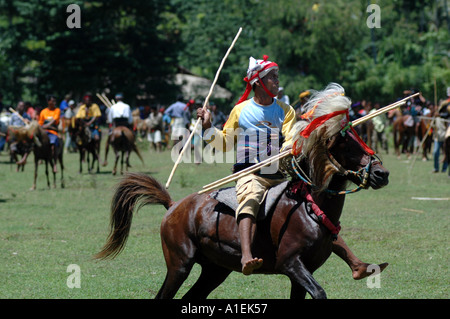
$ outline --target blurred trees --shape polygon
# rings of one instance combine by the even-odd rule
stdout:
[[[400,95],[403,90],[414,88],[421,90],[427,99],[433,100],[435,79],[439,98],[450,84],[449,51],[450,44],[448,8],[445,0],[404,0],[382,1],[352,0],[319,1],[279,0],[274,1],[241,0],[206,1],[202,0],[101,0],[89,2],[70,0],[0,0],[0,89],[7,101],[16,101],[20,98],[40,99],[51,92],[60,96],[70,92],[80,96],[87,91],[98,92],[108,89],[113,93],[123,91],[131,103],[138,96],[156,102],[167,103],[174,100],[178,91],[170,83],[179,66],[212,80],[223,56],[241,25],[243,31],[221,73],[218,83],[232,91],[236,102],[245,87],[243,80],[247,69],[249,55],[260,59],[264,53],[280,65],[280,83],[293,102],[301,91],[312,88],[321,89],[331,81],[341,83],[353,100],[366,99],[388,102]],[[81,29],[69,29],[65,23],[69,15],[65,10],[73,2],[81,7]],[[367,6],[372,3],[378,4],[380,8],[381,28],[370,29],[366,23],[368,17]]]
[[[4,93],[5,99],[16,101],[20,98],[36,99],[42,104],[46,94],[53,93],[61,97],[70,92],[78,98],[88,91],[94,94],[108,88],[112,95],[120,91],[125,93],[128,101],[133,102],[137,95],[152,97],[157,96],[162,102],[171,100],[175,88],[170,85],[170,76],[176,72],[177,49],[180,42],[170,34],[160,31],[159,26],[163,21],[162,13],[171,9],[164,0],[133,0],[129,1],[103,0],[92,2],[86,2],[70,0],[29,0],[25,1],[13,0],[0,0],[0,71],[1,89]],[[73,3],[81,7],[81,28],[67,28],[66,21],[71,14],[66,12],[67,6]]]

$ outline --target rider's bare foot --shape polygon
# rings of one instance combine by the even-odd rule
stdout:
[[[242,268],[242,273],[245,275],[250,275],[252,274],[254,270],[256,270],[262,266],[263,262],[264,261],[260,258],[254,258],[244,262],[243,260],[242,263],[243,267]]]
[[[358,280],[365,278],[373,274],[373,270],[371,271],[369,271],[367,270],[370,265],[371,264],[363,263],[359,265],[352,268],[352,273],[353,279]],[[378,265],[380,273],[390,264],[387,263],[383,263]]]

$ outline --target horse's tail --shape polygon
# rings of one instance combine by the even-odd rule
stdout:
[[[142,173],[127,173],[119,183],[112,198],[111,209],[110,232],[106,243],[100,252],[93,256],[95,259],[101,259],[114,258],[121,252],[124,247],[130,231],[133,213],[142,207],[148,204],[161,204],[167,209],[173,204],[172,200],[166,189],[154,178]]]
[[[145,164],[140,152],[138,148],[137,147],[136,143],[133,143],[133,147],[132,145],[133,150],[138,156],[143,164]]]

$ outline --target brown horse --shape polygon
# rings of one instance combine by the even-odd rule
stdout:
[[[120,173],[123,174],[124,159],[125,161],[125,170],[128,171],[128,168],[132,166],[129,163],[129,156],[132,151],[136,152],[143,164],[144,162],[139,150],[136,145],[135,141],[135,137],[132,131],[128,128],[124,126],[118,126],[113,129],[111,133],[108,137],[105,147],[105,158],[103,166],[107,166],[107,158],[109,149],[109,145],[111,144],[115,153],[115,162],[112,174],[115,175],[117,171],[117,166],[121,151],[121,169]]]
[[[429,115],[429,119],[426,119],[422,118],[418,124],[417,132],[417,136],[418,140],[421,144],[420,144],[422,148],[422,158],[423,162],[428,160],[428,155],[431,151],[432,141],[432,130],[430,130],[430,126],[432,121],[432,117],[430,116]],[[418,148],[417,152],[421,151]]]
[[[299,156],[289,159],[295,176],[289,183],[266,218],[257,222],[257,228],[251,252],[264,260],[263,265],[253,273],[282,274],[288,276],[291,282],[291,298],[304,298],[307,292],[314,298],[326,298],[325,292],[312,275],[328,258],[333,251],[348,262],[351,253],[344,244],[339,251],[333,248],[335,242],[344,243],[338,234],[339,220],[343,209],[346,193],[355,191],[344,191],[349,181],[359,184],[358,189],[371,187],[376,189],[387,185],[389,173],[367,148],[353,130],[331,130],[324,125],[314,131],[308,139],[302,140],[302,151]],[[242,271],[240,243],[238,228],[233,211],[214,199],[211,192],[203,194],[192,194],[174,203],[169,194],[159,182],[147,175],[134,173],[126,175],[119,184],[112,199],[111,230],[108,240],[103,249],[94,257],[99,258],[115,257],[123,249],[130,231],[133,212],[146,204],[162,204],[168,209],[161,225],[162,245],[167,267],[166,279],[155,298],[173,298],[196,262],[202,266],[201,276],[183,298],[205,298],[226,279],[231,271]],[[382,264],[382,270],[388,264]]]
[[[28,138],[29,132],[29,126],[9,126],[7,130],[7,134],[9,142],[10,154],[11,162],[15,162],[17,166],[16,171],[24,171],[25,166],[27,157],[31,152],[33,147],[33,143],[30,143]],[[18,155],[22,156],[20,160],[18,159]]]
[[[394,146],[398,159],[402,153],[406,153],[408,157],[414,152],[414,147],[415,129],[414,124],[411,126],[405,124],[408,120],[412,121],[411,115],[400,115],[394,120],[393,124],[393,128]]]
[[[101,172],[100,171],[99,166],[100,157],[99,152],[99,142],[89,136],[91,133],[84,123],[84,120],[80,118],[73,118],[71,123],[68,129],[72,139],[75,143],[79,151],[80,156],[79,165],[79,173],[82,174],[82,163],[84,160],[86,154],[87,165],[88,171],[90,174],[93,170],[96,162],[97,162],[97,173]],[[90,162],[90,155],[92,155],[92,162]]]
[[[56,187],[56,172],[53,168],[56,167],[56,161],[59,161],[61,170],[61,188],[64,188],[64,181],[63,146],[62,138],[58,138],[58,144],[55,148],[55,153],[53,157],[49,138],[45,130],[39,125],[37,121],[31,121],[33,122],[20,130],[21,132],[16,132],[15,137],[17,142],[26,143],[24,144],[32,145],[34,156],[34,161],[35,165],[33,187],[32,185],[31,190],[35,190],[38,171],[39,160],[44,160],[45,164],[45,171],[47,179],[47,184],[50,189],[50,181],[48,171],[48,164],[52,169],[53,175],[53,187]],[[17,164],[24,165],[28,154],[27,152],[19,163]]]

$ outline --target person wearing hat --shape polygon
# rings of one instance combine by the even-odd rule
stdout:
[[[68,129],[71,124],[72,119],[76,116],[77,111],[76,110],[76,104],[74,100],[70,100],[68,103],[68,107],[66,109],[64,113],[63,132],[64,133],[65,131],[65,136],[64,153],[68,153],[69,149],[74,153],[77,149],[76,145],[74,141],[72,141],[71,136]]]
[[[247,76],[243,79],[247,83],[246,90],[232,110],[223,130],[211,127],[211,114],[201,108],[197,109],[197,116],[202,119],[202,125],[205,130],[204,140],[211,144],[213,148],[221,150],[232,150],[235,144],[235,136],[237,148],[236,161],[233,168],[234,173],[246,168],[264,159],[263,152],[273,156],[279,151],[287,150],[292,148],[292,137],[290,133],[295,122],[296,114],[292,107],[275,98],[278,92],[279,85],[278,76],[278,64],[269,61],[265,55],[261,61],[250,58]],[[250,174],[240,178],[236,184],[237,199],[239,204],[236,213],[242,252],[242,271],[243,275],[249,275],[262,266],[263,262],[262,258],[254,258],[251,252],[251,246],[256,227],[256,215],[268,189],[285,180],[283,176],[277,170],[277,165],[266,170],[262,168],[258,173]],[[334,252],[348,264],[352,271],[352,277],[357,280],[364,278],[372,273],[368,271],[370,264],[363,262],[353,254],[340,235],[332,243]],[[380,272],[384,270],[388,264],[379,264]],[[247,99],[253,89],[255,97]],[[256,132],[257,138],[252,137]]]
[[[208,143],[208,135],[212,134],[210,142],[217,149],[223,149],[223,141],[225,141],[226,149],[231,149],[234,145],[234,138],[237,134],[237,147],[236,162],[233,167],[234,173],[247,168],[282,150],[291,148],[292,140],[288,134],[295,123],[295,112],[292,107],[275,98],[279,93],[278,66],[275,62],[269,61],[266,55],[259,61],[250,56],[247,76],[243,79],[247,84],[245,92],[232,110],[229,117],[222,130],[214,128],[205,134],[205,139]],[[241,259],[243,275],[249,275],[262,266],[263,260],[252,256],[251,247],[256,228],[256,217],[260,206],[269,188],[284,181],[283,175],[279,173],[277,167],[270,167],[266,170],[262,169],[258,173],[250,174],[239,179],[236,185],[237,198],[239,205],[236,211],[236,216],[241,241],[242,259]],[[202,118],[202,125],[205,130],[211,128],[211,113],[200,108],[197,111],[197,116]],[[255,97],[247,99],[253,89]]]
[[[307,90],[300,93],[299,96],[300,105],[298,106],[296,110],[296,114],[297,120],[300,120],[302,115],[307,111],[305,108],[305,106],[308,101],[311,94],[309,90]]]

